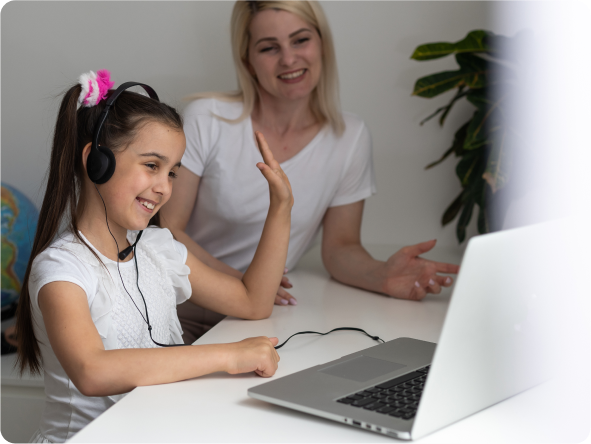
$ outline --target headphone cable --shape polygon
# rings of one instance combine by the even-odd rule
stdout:
[[[286,340],[281,344],[274,347],[276,350],[282,347],[294,336],[302,334],[311,334],[326,335],[332,332],[337,331],[347,330],[358,331],[363,333],[372,339],[384,343],[385,341],[377,336],[373,336],[369,334],[364,330],[359,328],[351,327],[341,327],[328,331],[330,332],[323,333],[312,331],[304,331],[296,333],[292,335]]]
[[[137,241],[133,247],[134,259],[136,271],[136,284],[143,301],[146,315],[144,316],[127,289],[122,277],[119,266],[119,250],[118,243],[109,226],[106,205],[102,196],[95,183],[93,184],[102,201],[105,211],[106,224],[109,232],[115,242],[117,249],[117,269],[123,287],[142,318],[147,325],[150,338],[152,342],[161,347],[187,346],[192,344],[162,344],[154,340],[152,336],[152,326],[150,325],[147,304],[139,286],[139,271],[137,261],[136,247]]]

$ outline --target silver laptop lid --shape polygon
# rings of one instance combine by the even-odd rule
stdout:
[[[557,274],[556,259],[561,257],[557,252],[562,248],[560,222],[551,222],[479,236],[471,239],[466,250],[440,338],[412,430],[412,439],[419,438],[542,382],[550,377],[552,366],[552,348],[556,338],[551,328],[557,325],[555,306],[557,289],[550,285],[555,279],[548,278]]]

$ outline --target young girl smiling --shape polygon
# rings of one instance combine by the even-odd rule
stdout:
[[[275,373],[279,357],[274,348],[278,339],[265,337],[249,338],[237,343],[175,347],[170,345],[182,344],[182,332],[176,313],[176,305],[188,299],[195,304],[224,314],[247,319],[262,319],[271,314],[276,292],[281,280],[286,260],[293,200],[290,184],[260,133],[255,135],[264,161],[256,164],[269,184],[270,201],[267,219],[255,257],[241,280],[209,268],[197,259],[165,229],[159,228],[159,211],[169,198],[185,147],[181,118],[175,110],[153,98],[119,89],[98,136],[98,145],[112,150],[116,164],[111,177],[105,182],[90,179],[87,170],[95,129],[112,91],[108,70],[81,76],[81,82],[68,90],[62,100],[55,128],[47,187],[17,313],[18,361],[21,372],[28,368],[34,373],[44,372],[46,407],[34,441],[62,443],[116,402],[122,395],[139,386],[173,382],[221,371],[233,374],[251,372],[267,377]],[[128,248],[128,256],[119,253]]]

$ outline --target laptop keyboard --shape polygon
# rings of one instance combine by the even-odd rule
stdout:
[[[415,416],[425,383],[430,366],[428,366],[407,374],[366,389],[362,391],[337,400],[337,402],[364,409],[369,410],[407,420],[411,420]]]

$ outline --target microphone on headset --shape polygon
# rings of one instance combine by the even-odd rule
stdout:
[[[134,247],[136,246],[140,239],[143,233],[143,230],[139,231],[139,232],[133,245],[130,246],[121,251],[118,256],[120,260],[124,260],[133,250]]]

